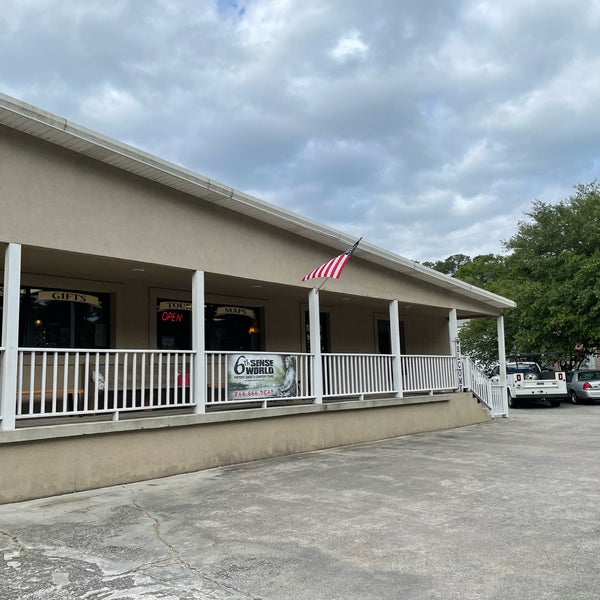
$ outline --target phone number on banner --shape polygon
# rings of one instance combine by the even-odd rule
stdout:
[[[275,396],[275,390],[265,389],[259,390],[251,390],[233,391],[233,398],[246,398],[267,397],[271,397]]]

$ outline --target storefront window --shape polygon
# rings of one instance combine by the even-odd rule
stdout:
[[[106,294],[71,290],[39,288],[35,287],[22,287],[20,294],[19,345],[23,347],[58,348],[109,348],[110,296]]]
[[[263,309],[251,307],[233,306],[226,306],[214,304],[206,304],[205,309],[206,349],[214,351],[240,350],[245,351],[262,350],[262,335]]]
[[[159,298],[157,302],[157,345],[159,349],[170,350],[191,350],[192,346],[192,332],[191,303],[180,301],[164,299]]]
[[[214,304],[205,304],[205,339],[206,349],[210,351],[231,351],[238,350],[249,351],[262,349],[262,336],[263,308]],[[191,349],[192,331],[191,303],[160,298],[157,301],[157,344],[160,349],[187,350]]]

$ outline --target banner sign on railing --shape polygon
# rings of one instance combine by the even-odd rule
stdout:
[[[228,400],[294,397],[298,395],[298,386],[296,372],[296,357],[289,355],[245,354],[235,354],[229,356],[228,382]]]

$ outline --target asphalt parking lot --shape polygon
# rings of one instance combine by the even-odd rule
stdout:
[[[533,407],[511,411],[511,417],[486,424],[268,460],[146,482],[21,503],[0,506],[0,596],[1,600],[233,599],[397,599],[598,600],[600,594],[600,406],[562,406],[558,408]]]

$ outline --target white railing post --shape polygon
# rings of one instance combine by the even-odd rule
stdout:
[[[504,320],[502,315],[497,317],[497,333],[498,343],[499,365],[499,375],[500,383],[502,387],[501,392],[504,414],[508,416],[507,378],[506,365],[506,356],[504,330]]]
[[[460,339],[458,333],[458,324],[456,307],[449,310],[449,336],[450,352],[455,358],[457,385],[458,391],[463,391],[464,387],[464,380],[463,367],[461,357]]]
[[[312,360],[312,388],[316,404],[322,404],[323,400],[323,387],[322,366],[321,343],[320,320],[319,293],[318,289],[314,288],[309,291],[309,310],[310,348]]]
[[[450,354],[456,357],[456,340],[458,337],[458,319],[456,315],[456,308],[451,308],[448,312],[448,337],[450,344]]]
[[[205,341],[205,313],[204,308],[205,302],[204,271],[196,271],[193,276],[192,281],[192,348],[194,352],[192,372],[192,384],[194,408],[194,413],[204,413],[206,410],[206,398],[207,392],[205,360],[206,362]],[[181,383],[185,386],[185,381]]]
[[[21,267],[21,244],[10,243],[7,247],[5,253],[3,301],[2,344],[4,350],[1,355],[0,404],[0,429],[5,430],[15,429],[16,419],[17,372],[18,352],[20,293]]]
[[[393,383],[396,397],[400,398],[403,397],[402,359],[401,354],[400,326],[398,306],[398,301],[394,300],[389,303],[390,328],[391,344],[391,351],[393,355],[392,363],[393,377]]]
[[[448,329],[449,337],[450,353],[456,357],[456,341],[458,338],[458,327],[457,312],[455,308],[451,308],[449,312],[449,324]]]
[[[469,390],[473,390],[474,385],[473,378],[473,364],[470,358],[461,356],[460,358],[462,365],[464,380],[464,388]]]

